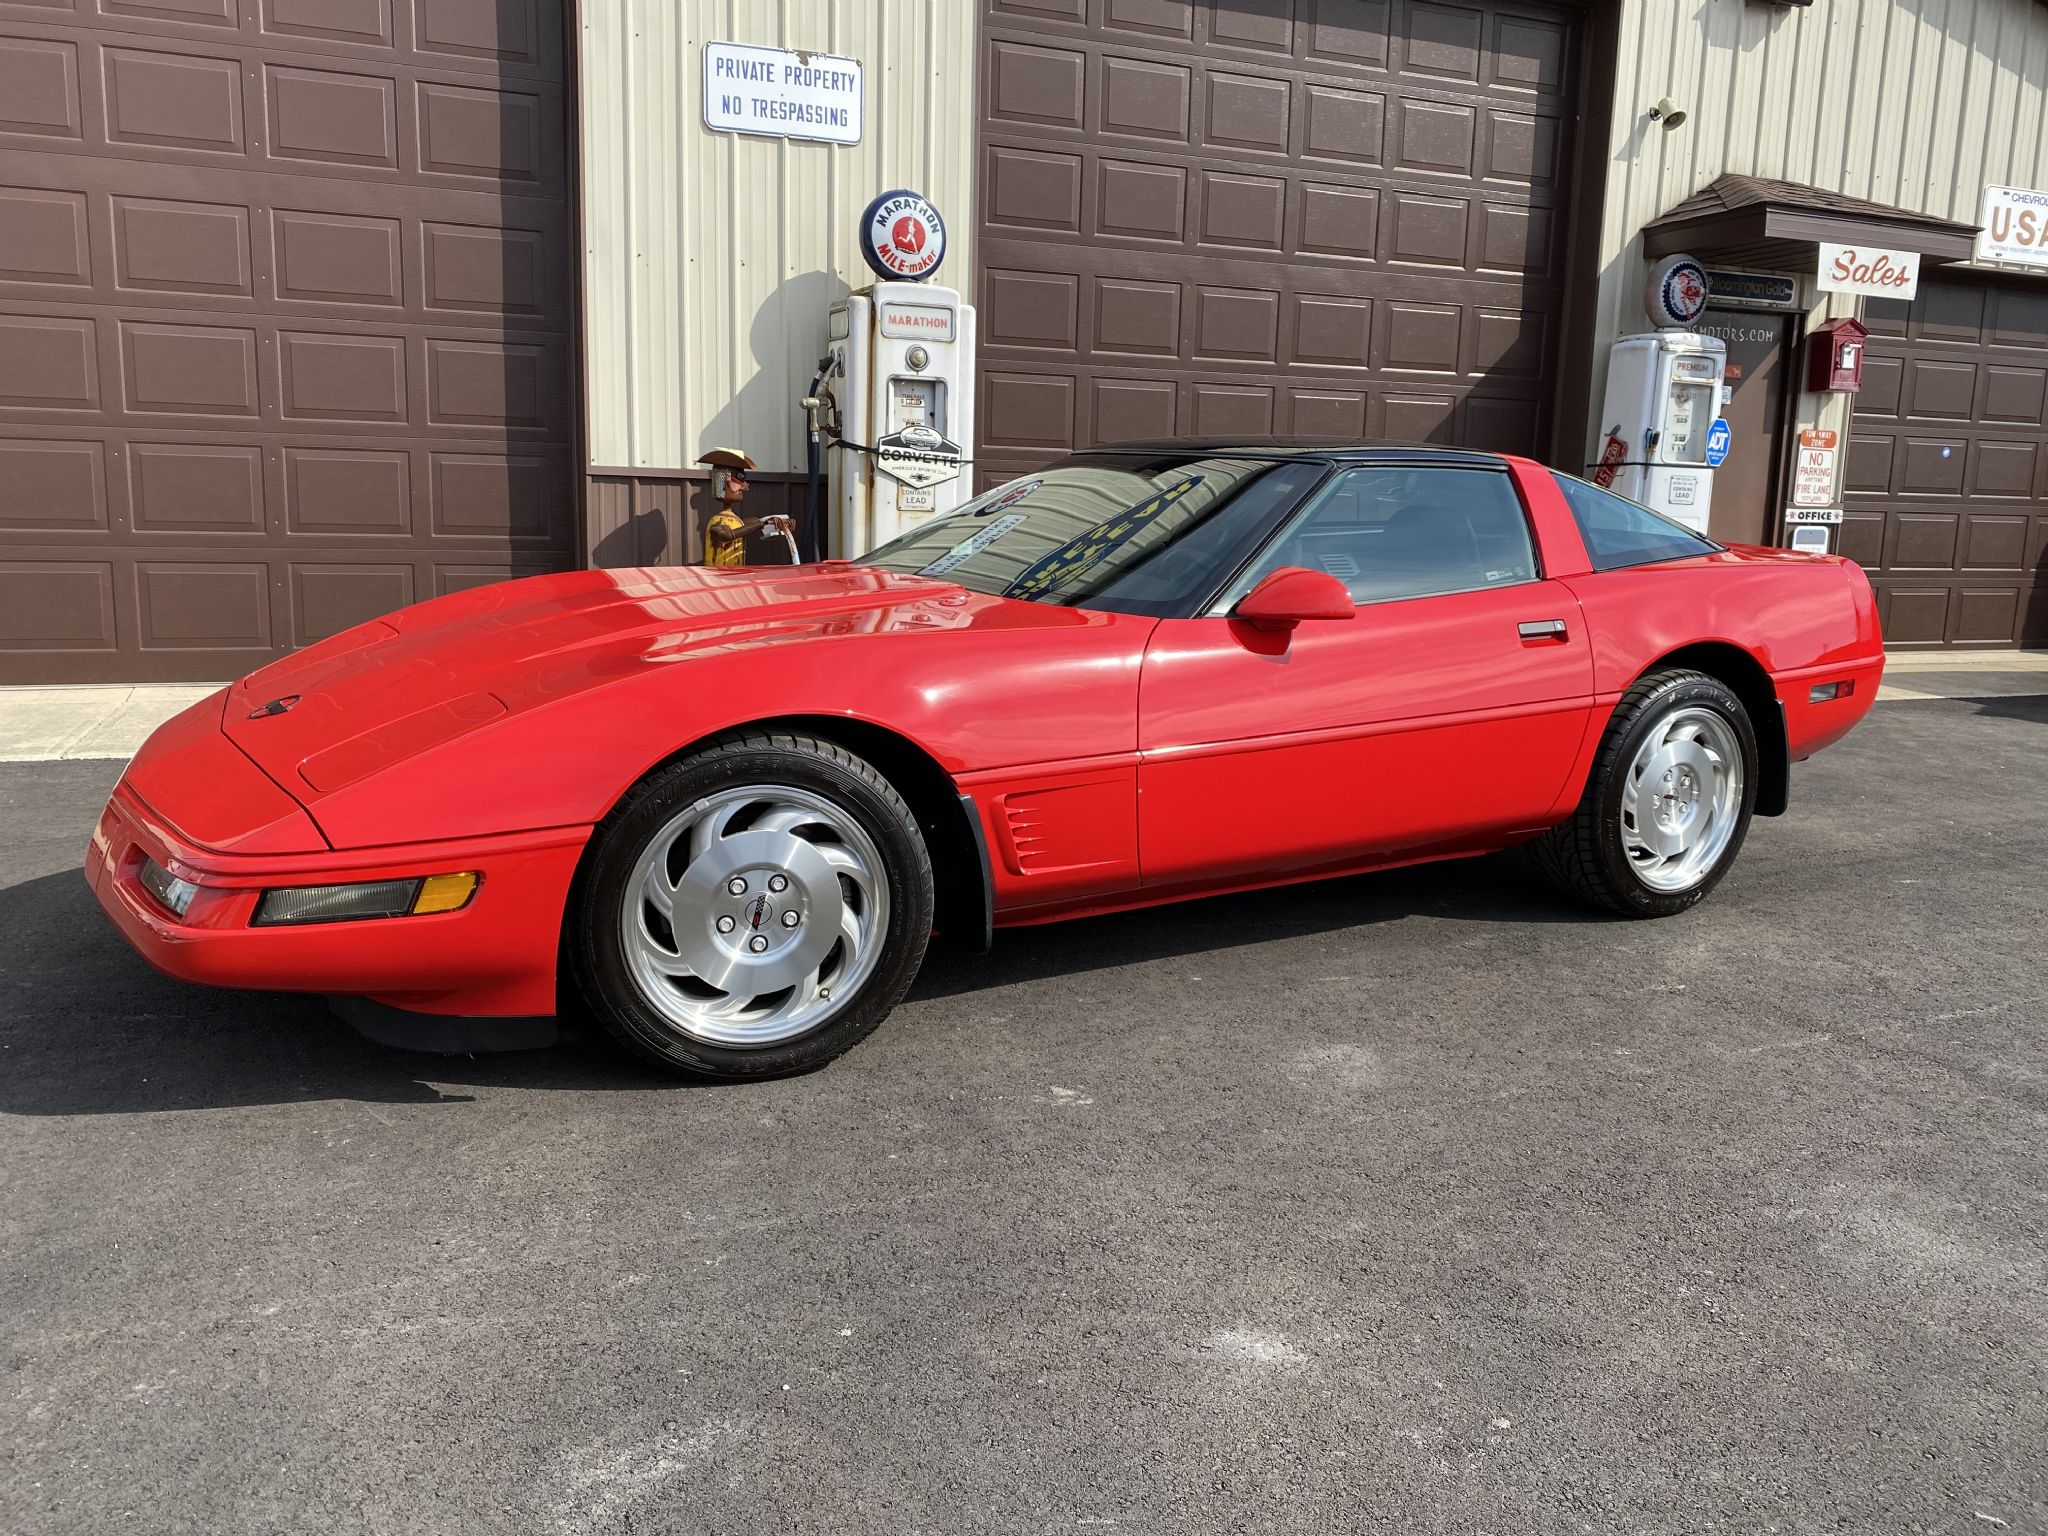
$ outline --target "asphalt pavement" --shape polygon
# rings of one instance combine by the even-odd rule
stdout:
[[[811,1077],[746,1087],[674,1087],[586,1045],[472,1060],[407,1056],[359,1041],[315,999],[205,992],[154,975],[100,917],[75,866],[116,764],[57,762],[0,767],[0,1532],[646,1533],[1292,1532],[2044,1532],[2048,1522],[2048,701],[1983,685],[1977,699],[1885,702],[1849,741],[1797,769],[1791,815],[1757,823],[1737,869],[1705,907],[1669,922],[1620,923],[1569,907],[1513,858],[1423,868],[1000,936],[991,958],[933,960],[906,1006],[855,1054]],[[1314,814],[1295,786],[1256,813]]]

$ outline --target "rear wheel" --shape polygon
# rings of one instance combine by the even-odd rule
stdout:
[[[933,882],[928,855],[910,809],[875,768],[835,744],[805,736],[750,732],[725,738],[653,775],[632,793],[597,832],[572,916],[572,960],[582,991],[609,1032],[632,1052],[664,1068],[701,1077],[756,1078],[807,1070],[835,1058],[872,1031],[900,1000],[920,965],[932,922]]]
[[[1564,889],[1608,910],[1635,917],[1669,916],[1698,903],[1721,880],[1739,852],[1753,812],[1758,759],[1753,727],[1741,700],[1719,680],[1693,670],[1669,669],[1648,674],[1622,697],[1603,739],[1581,803],[1571,818],[1532,845],[1538,862]]]

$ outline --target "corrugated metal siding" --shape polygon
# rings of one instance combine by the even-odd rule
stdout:
[[[588,450],[593,465],[675,470],[718,443],[743,447],[767,471],[800,470],[805,445],[797,402],[823,350],[826,309],[847,286],[869,280],[855,243],[856,217],[878,191],[906,185],[933,197],[947,217],[950,248],[939,280],[965,288],[971,276],[974,6],[955,0],[585,0],[580,15]],[[865,125],[861,144],[840,146],[710,132],[702,123],[702,45],[716,41],[806,49],[857,58],[865,65]]]
[[[2048,9],[2035,0],[1818,0],[1809,8],[1766,6],[1747,0],[1622,0],[1615,101],[1602,229],[1602,272],[1598,322],[1602,346],[1592,393],[1596,411],[1604,385],[1605,341],[1642,329],[1640,232],[1645,223],[1730,171],[1786,179],[1975,224],[1986,183],[2048,188]],[[1687,110],[1688,121],[1669,131],[1646,115],[1665,94]],[[1854,312],[1854,302],[1813,293],[1815,319]],[[1847,402],[1839,397],[1820,409],[1819,425],[1846,426]]]
[[[589,565],[599,568],[696,563],[704,558],[704,527],[716,510],[707,478],[669,475],[632,476],[591,474],[586,481],[586,519]],[[796,518],[800,538],[804,527],[802,477],[753,478],[744,511],[750,517],[783,512]],[[756,533],[748,535],[749,556],[763,563],[783,563],[787,557],[787,546],[781,540]]]

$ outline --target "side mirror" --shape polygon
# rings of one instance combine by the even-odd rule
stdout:
[[[1288,631],[1304,620],[1348,620],[1355,616],[1355,605],[1346,587],[1331,574],[1298,567],[1280,567],[1267,575],[1236,605],[1231,617],[1262,631]]]

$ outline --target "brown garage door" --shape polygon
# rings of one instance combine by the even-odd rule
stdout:
[[[978,270],[982,349],[979,480],[989,484],[1081,445],[1168,435],[1325,434],[1538,450],[1547,440],[1561,304],[1577,49],[1574,18],[1545,7],[1410,0],[985,0]]]
[[[0,43],[0,682],[221,679],[380,612],[462,586],[566,563],[569,549],[567,228],[561,16],[555,0],[74,0],[45,9],[4,4]]]
[[[1925,279],[1913,304],[1870,300],[1865,317],[1872,334],[1845,467],[1842,551],[1866,566],[1877,590],[1887,643],[1902,646],[2000,646],[2048,644],[2048,421],[2048,287],[1955,277]]]

